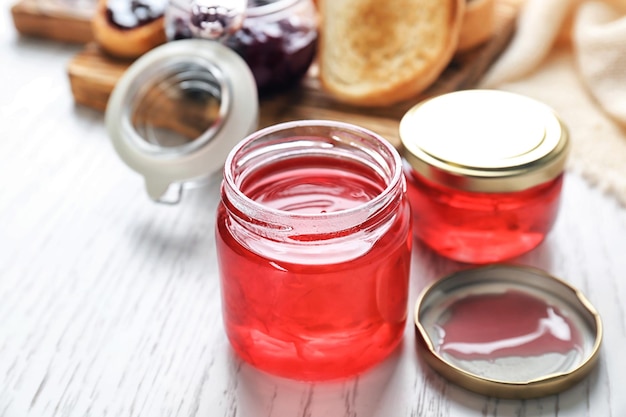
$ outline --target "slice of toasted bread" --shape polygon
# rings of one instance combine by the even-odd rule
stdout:
[[[467,4],[464,14],[457,49],[458,52],[466,51],[474,48],[486,42],[494,33],[496,25],[495,16],[495,6],[496,0],[467,0]]]
[[[377,106],[388,105],[414,97],[433,83],[449,63],[456,49],[466,0],[318,0],[321,14],[320,33],[319,66],[321,85],[339,101],[365,106]]]

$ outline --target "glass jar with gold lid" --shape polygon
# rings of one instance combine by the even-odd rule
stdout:
[[[410,201],[412,206],[415,234],[436,252],[453,259],[470,263],[490,263],[512,258],[533,249],[543,240],[554,224],[558,213],[564,167],[569,147],[568,131],[553,109],[538,101],[515,93],[492,90],[465,90],[442,95],[421,102],[407,112],[400,123],[400,134]]]

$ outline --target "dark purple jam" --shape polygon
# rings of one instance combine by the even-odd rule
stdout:
[[[252,20],[245,20],[241,29],[224,41],[225,45],[237,52],[247,63],[254,75],[260,93],[284,90],[302,78],[312,62],[316,52],[317,34],[309,28],[301,28],[293,25],[287,20],[259,25],[255,25]]]
[[[173,35],[172,40],[176,40],[191,39],[193,36],[193,34],[187,23],[181,18],[177,18],[173,20]]]
[[[150,23],[163,16],[169,0],[108,0],[107,5],[107,19],[113,25],[121,29],[133,29]]]
[[[317,48],[317,29],[311,26],[295,24],[288,18],[277,21],[264,20],[264,16],[260,14],[255,14],[243,20],[242,28],[221,42],[239,54],[246,62],[254,75],[258,90],[260,94],[282,91],[294,85],[305,75],[315,56]],[[193,23],[177,17],[173,22],[173,40],[188,39],[194,36],[189,27]],[[277,2],[266,0],[248,0],[248,9],[256,8]],[[299,21],[295,18],[293,22]]]

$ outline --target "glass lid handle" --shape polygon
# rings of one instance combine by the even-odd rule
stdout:
[[[225,38],[241,28],[247,6],[247,0],[191,0],[191,23],[190,28],[194,36],[200,38],[214,40]]]
[[[146,189],[149,196],[152,200],[158,203],[174,205],[179,203],[181,200],[183,187],[181,183],[170,183],[170,181],[156,177],[145,177],[145,183]]]

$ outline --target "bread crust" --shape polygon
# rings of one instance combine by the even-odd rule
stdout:
[[[376,0],[318,0],[321,15],[319,61],[320,81],[323,88],[339,101],[360,106],[385,106],[415,97],[431,85],[445,69],[456,51],[466,0],[390,0],[383,2]]]
[[[457,52],[463,52],[474,48],[484,43],[494,34],[495,28],[495,6],[496,0],[470,0],[466,6],[461,27],[461,31],[459,35],[459,42],[457,48]]]
[[[101,48],[109,54],[115,57],[127,59],[132,59],[138,57],[153,48],[167,41],[164,26],[164,17],[162,16],[148,23],[132,29],[121,29],[111,24],[107,18],[107,0],[99,0],[97,7],[91,21],[94,38]]]

